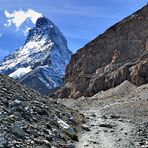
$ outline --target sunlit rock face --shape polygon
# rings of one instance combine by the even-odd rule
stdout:
[[[102,34],[97,37],[81,49],[77,51],[77,53],[73,55],[71,60],[66,69],[66,74],[64,80],[64,85],[61,90],[57,92],[58,97],[65,98],[77,98],[83,96],[91,96],[100,91],[105,90],[117,86],[127,79],[136,85],[140,85],[148,82],[148,4],[145,7],[119,22],[111,27]]]

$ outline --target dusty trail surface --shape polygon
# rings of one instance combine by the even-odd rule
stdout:
[[[81,97],[80,99],[76,100],[58,100],[61,102],[70,107],[80,111],[85,116],[87,120],[85,124],[83,125],[84,131],[82,131],[79,137],[79,141],[76,145],[76,148],[148,148],[148,85],[144,85],[140,87],[136,87],[127,80],[117,87],[104,92],[100,92],[92,97],[90,98]]]

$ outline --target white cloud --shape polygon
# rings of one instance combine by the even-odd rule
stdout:
[[[0,32],[0,37],[2,37],[2,34]]]
[[[42,16],[43,16],[42,14],[31,9],[29,9],[26,11],[24,11],[20,9],[21,10],[17,11],[15,9],[15,11],[11,13],[6,10],[4,13],[7,18],[8,18],[7,23],[4,24],[5,26],[10,27],[11,25],[15,25],[18,30],[20,26],[28,19],[29,19],[31,20],[33,24],[35,24],[37,19]]]

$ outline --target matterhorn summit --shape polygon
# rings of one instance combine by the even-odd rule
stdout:
[[[61,86],[63,82],[63,78],[65,71],[65,69],[70,60],[72,53],[68,48],[67,46],[67,42],[64,36],[55,24],[51,21],[45,17],[41,17],[36,21],[36,25],[33,29],[29,30],[29,32],[27,38],[24,45],[5,58],[4,59],[0,64],[0,73],[8,75],[13,78],[18,80],[32,88],[37,90],[44,94],[47,94],[51,88],[52,89]]]

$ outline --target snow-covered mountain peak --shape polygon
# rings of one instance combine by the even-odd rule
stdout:
[[[72,54],[69,50],[67,46],[67,42],[64,36],[55,24],[51,21],[45,17],[42,17],[37,20],[36,25],[34,28],[30,29],[26,40],[23,46],[18,49],[4,59],[0,64],[0,73],[2,73],[19,80],[28,85],[36,89],[38,89],[34,85],[36,84],[32,84],[30,79],[35,76],[36,81],[37,81],[45,85],[48,89],[60,86],[62,83],[62,78],[65,72],[65,69],[67,65],[68,64]],[[29,78],[29,83],[28,81]]]
[[[54,25],[54,23],[47,18],[43,16],[43,17],[38,18],[36,22],[36,27],[40,27],[48,25],[49,26],[53,27]]]

